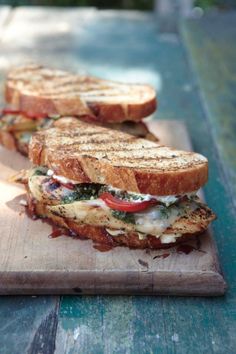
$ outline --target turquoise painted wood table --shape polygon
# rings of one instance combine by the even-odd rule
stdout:
[[[222,13],[207,14],[200,19],[183,21],[180,25],[178,35],[159,32],[158,21],[152,14],[130,12],[98,11],[94,8],[84,9],[22,8],[0,10],[0,78],[2,82],[6,70],[9,66],[31,59],[47,64],[120,80],[148,82],[158,90],[159,106],[155,119],[182,119],[187,125],[195,150],[208,156],[210,168],[210,180],[205,190],[207,202],[219,216],[213,227],[221,264],[229,288],[225,297],[213,298],[191,298],[135,296],[74,296],[0,297],[0,353],[6,354],[39,353],[47,354],[102,353],[110,354],[117,353],[181,353],[192,354],[212,353],[223,354],[236,352],[236,242],[235,198],[236,162],[236,125],[235,121],[236,109],[236,13]]]

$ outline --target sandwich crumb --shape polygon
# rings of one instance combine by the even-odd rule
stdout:
[[[27,206],[28,204],[26,200],[22,199],[19,201],[19,204],[22,206]]]

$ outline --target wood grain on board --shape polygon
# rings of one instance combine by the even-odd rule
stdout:
[[[5,294],[68,294],[72,293],[87,294],[142,294],[199,295],[219,295],[225,292],[225,284],[220,271],[214,243],[209,232],[187,244],[194,246],[191,254],[186,254],[175,248],[164,250],[133,250],[123,247],[119,247],[107,252],[101,252],[93,248],[92,242],[88,240],[84,241],[64,236],[52,239],[47,236],[51,233],[51,227],[40,220],[33,221],[24,214],[24,207],[19,205],[24,190],[16,185],[11,185],[5,178],[13,173],[15,169],[28,164],[27,160],[17,154],[1,149],[1,204],[0,227],[4,236],[0,245],[0,272],[1,276],[0,293]],[[163,143],[185,149],[190,149],[189,140],[186,130],[180,122],[174,122],[162,121],[149,124],[153,132],[157,134]],[[174,138],[172,132],[175,131]]]

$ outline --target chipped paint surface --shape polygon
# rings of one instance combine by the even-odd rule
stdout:
[[[57,297],[46,297],[40,296],[36,297],[18,296],[12,296],[8,297],[0,297],[0,336],[1,340],[0,353],[3,354],[22,354],[20,353],[34,354],[38,353],[49,354],[53,353],[55,346],[55,337],[57,325],[58,299]]]
[[[177,333],[175,333],[171,336],[171,340],[174,342],[179,342],[179,337]]]
[[[58,327],[56,346],[55,354],[85,353],[89,352],[89,348],[96,348],[96,353],[132,353],[133,343],[133,325],[132,320],[133,316],[132,297],[117,297],[115,301],[111,301],[112,297],[85,296],[83,297],[66,297],[67,305],[61,308],[60,315],[61,320]]]

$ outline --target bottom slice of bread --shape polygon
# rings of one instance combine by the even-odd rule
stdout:
[[[137,232],[129,232],[116,236],[111,236],[105,227],[84,224],[79,224],[70,219],[53,214],[47,209],[47,205],[36,201],[28,193],[28,211],[31,216],[36,216],[52,223],[57,226],[70,230],[74,237],[78,237],[80,239],[90,239],[97,245],[105,245],[111,248],[119,246],[125,246],[134,249],[160,249],[169,248],[183,242],[190,241],[194,237],[204,232],[206,228],[204,220],[204,216],[202,216],[203,220],[202,224],[199,224],[198,231],[194,233],[183,232],[182,236],[178,237],[175,242],[169,243],[162,243],[160,238],[148,235],[144,239],[140,239]],[[206,219],[215,219],[214,214],[205,216]],[[207,212],[212,212],[208,208]]]
[[[2,131],[0,131],[0,144],[7,148],[7,149],[20,152],[22,155],[27,156],[28,156],[28,144],[20,141],[12,132]]]

